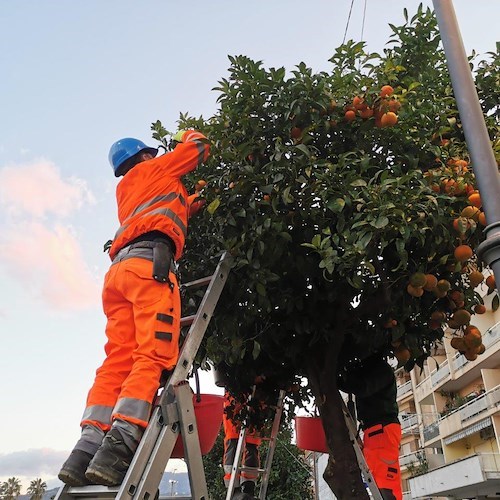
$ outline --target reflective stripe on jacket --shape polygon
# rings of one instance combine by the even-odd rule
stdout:
[[[112,260],[120,249],[139,236],[150,231],[159,231],[170,237],[175,245],[175,260],[181,257],[187,233],[188,212],[189,208],[187,202],[188,194],[185,187],[181,181],[181,177],[193,170],[209,157],[209,148],[204,135],[196,131],[188,130],[183,136],[183,142],[178,144],[173,151],[161,156],[138,164],[128,172],[118,184],[116,192],[120,227],[116,233],[109,254]]]

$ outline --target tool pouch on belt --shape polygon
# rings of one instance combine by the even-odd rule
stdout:
[[[153,278],[157,281],[163,283],[170,282],[169,277],[169,273],[172,261],[172,251],[168,244],[164,242],[160,241],[155,241],[153,249]]]

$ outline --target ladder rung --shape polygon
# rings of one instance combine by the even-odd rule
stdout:
[[[266,469],[261,468],[245,467],[240,467],[237,469],[241,472],[250,472],[261,473],[265,472]]]
[[[87,485],[89,486],[75,487],[68,487],[68,493],[74,497],[83,498],[101,499],[102,498],[115,498],[120,487],[110,487],[98,485]]]
[[[192,315],[188,316],[181,318],[180,323],[181,328],[192,324],[195,318],[195,315]]]
[[[213,275],[205,277],[186,283],[182,284],[180,288],[184,289],[187,288],[195,287],[204,286],[208,285],[211,281],[213,277]]]

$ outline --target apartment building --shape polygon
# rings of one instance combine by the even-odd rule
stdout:
[[[417,367],[409,373],[401,369],[395,371],[398,388],[398,402],[402,427],[402,437],[400,461],[403,482],[404,500],[485,499],[500,498],[500,310],[491,312],[491,295],[484,298],[488,313],[473,316],[473,324],[483,332],[483,341],[486,351],[474,361],[469,361],[449,345],[454,334],[447,330],[443,343],[436,348],[421,370]],[[327,459],[327,455],[313,454],[316,483],[316,499],[321,500],[331,500],[335,498],[322,478]]]
[[[417,368],[408,373],[401,369],[395,371],[398,387],[398,402],[403,433],[400,460],[403,482],[404,500],[417,499],[475,499],[500,498],[500,311],[491,312],[491,295],[484,300],[489,309],[486,314],[473,316],[473,322],[483,333],[483,342],[487,350],[474,361],[469,361],[450,346],[452,331],[446,332],[444,342],[427,361],[422,370]]]

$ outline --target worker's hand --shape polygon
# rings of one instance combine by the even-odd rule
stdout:
[[[200,211],[201,211],[206,204],[206,200],[201,198],[199,198],[199,193],[195,193],[189,196],[188,196],[189,218],[190,218],[195,215]]]
[[[178,142],[183,142],[182,139],[183,136],[186,131],[186,130],[182,129],[184,130],[180,130],[173,136],[172,140]]]

